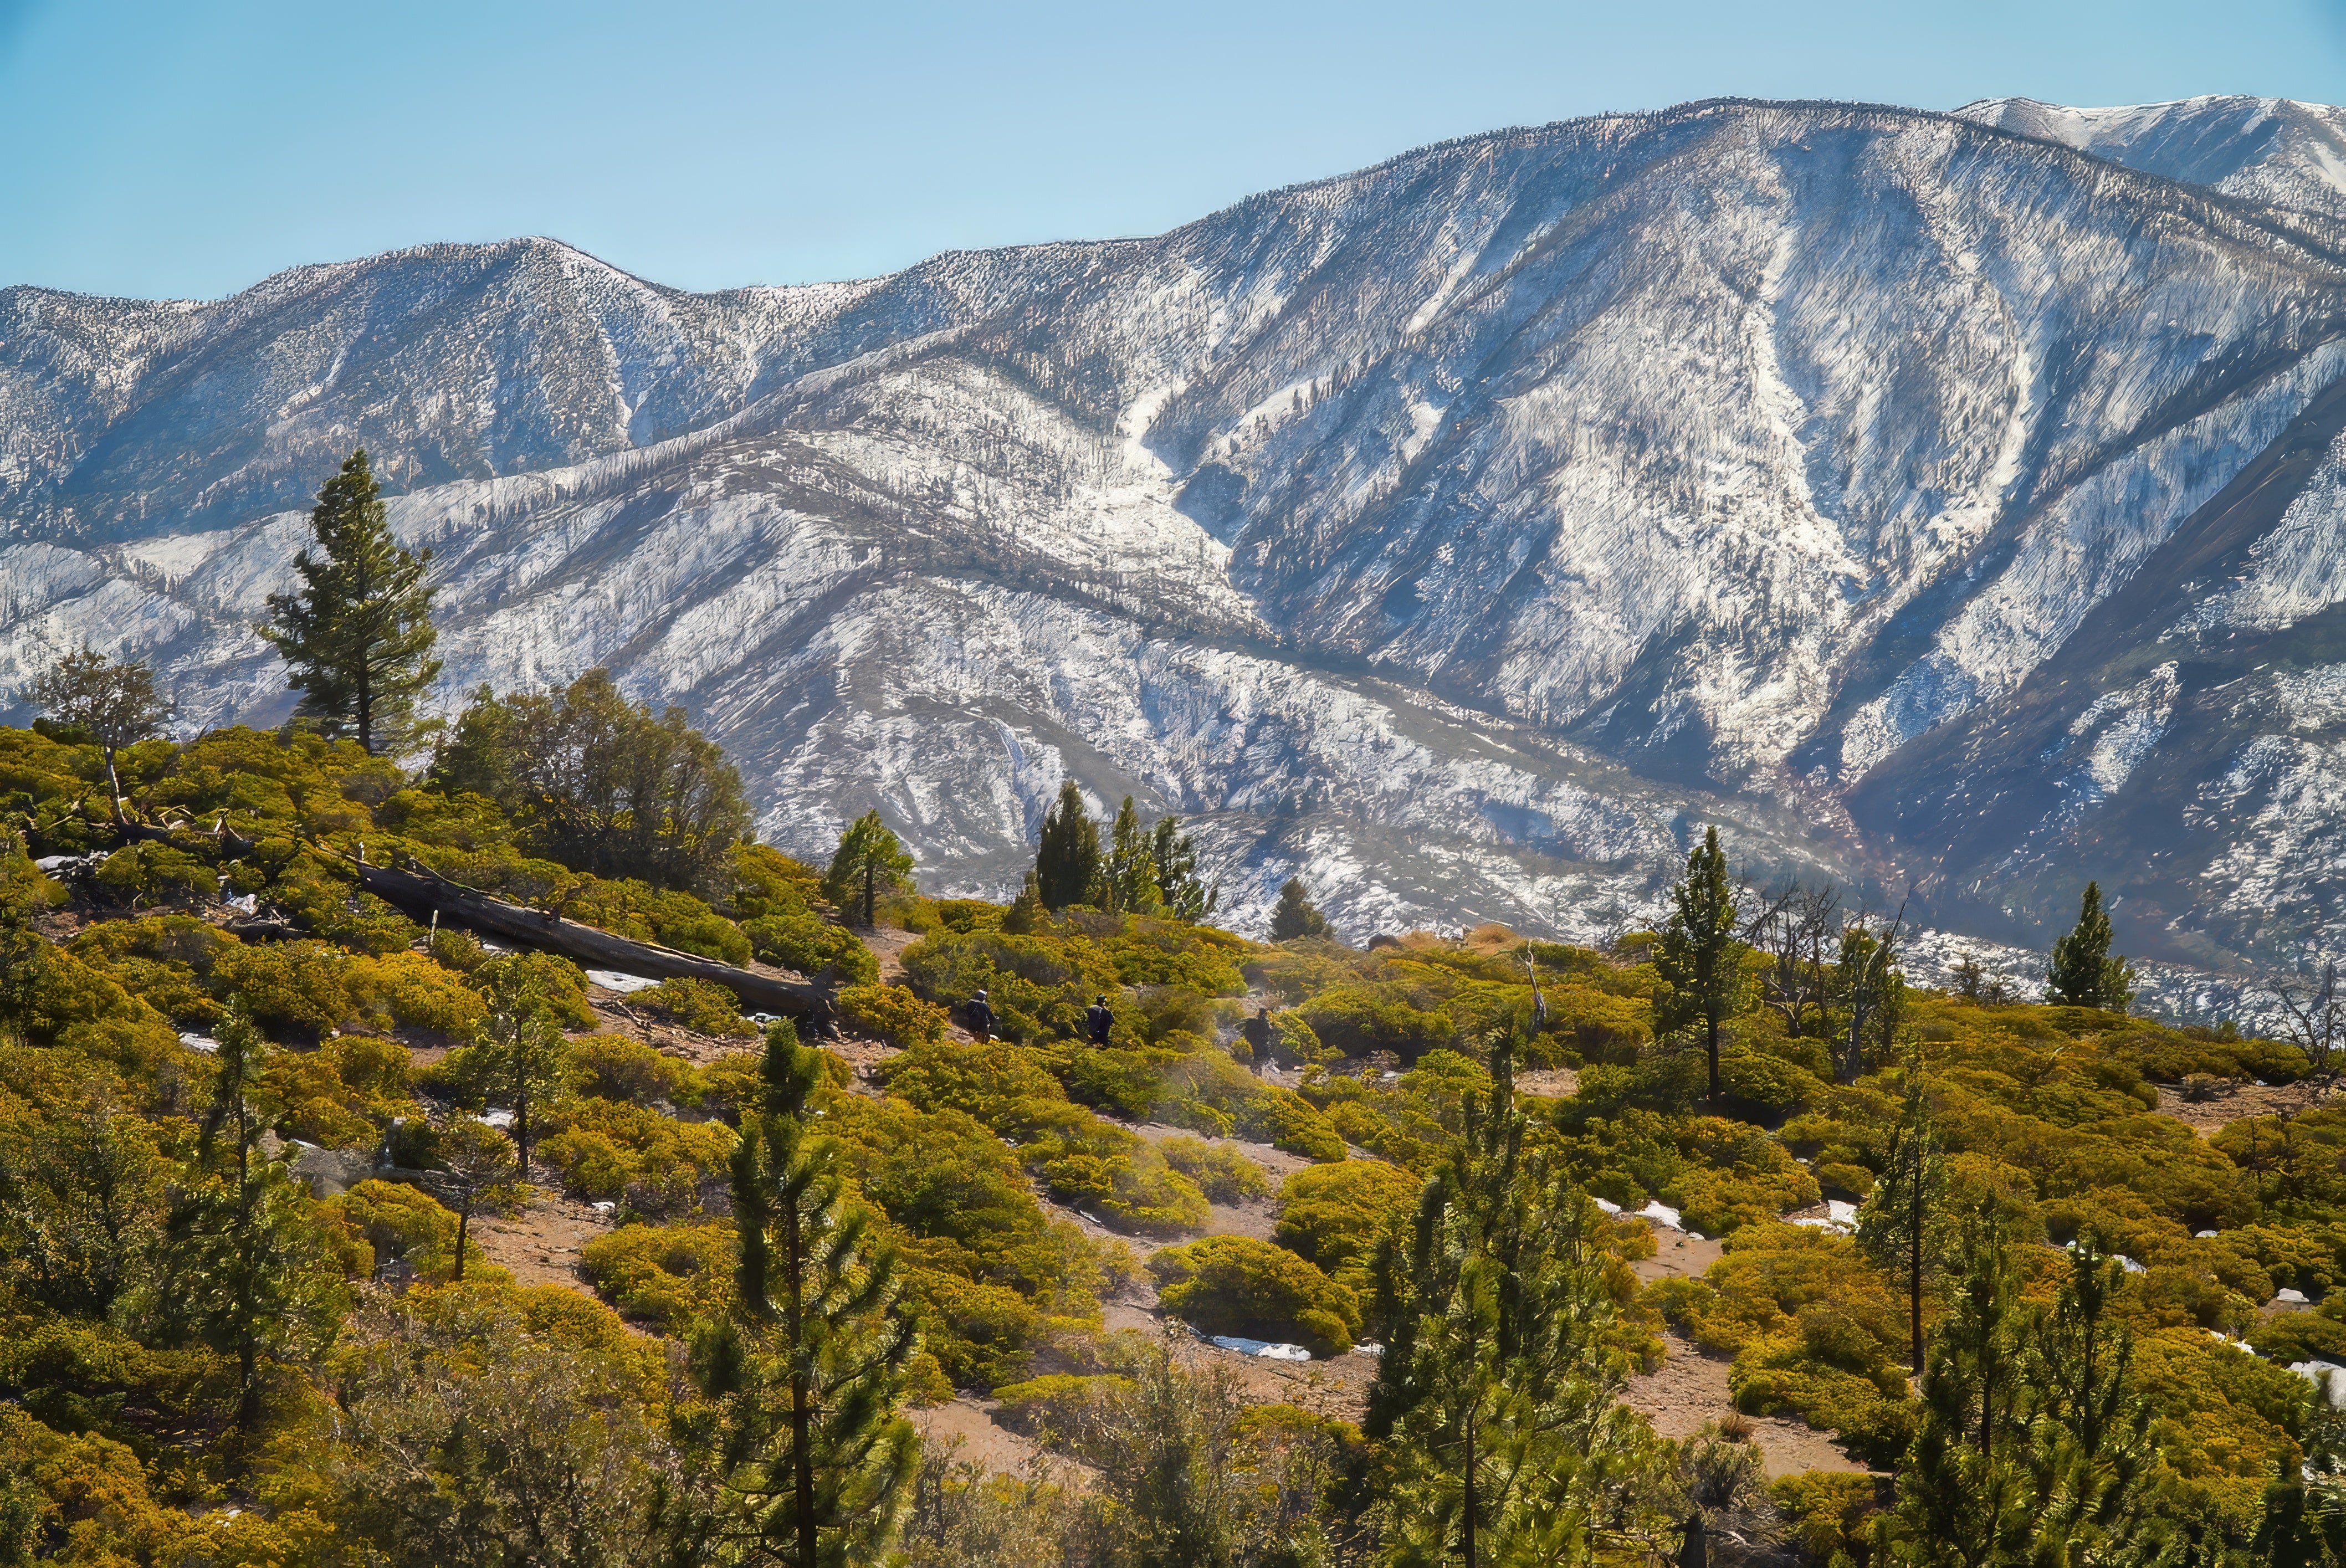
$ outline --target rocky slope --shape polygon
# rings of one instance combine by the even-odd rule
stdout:
[[[450,694],[612,666],[638,695],[684,704],[743,760],[775,840],[810,854],[873,802],[914,840],[933,885],[1003,890],[1060,779],[1201,820],[1245,926],[1300,867],[1350,932],[1493,917],[1578,932],[1648,896],[1701,820],[1723,820],[1755,867],[1812,866],[1978,935],[2035,943],[2098,873],[2135,950],[2201,963],[2292,961],[2340,941],[2346,652],[2331,647],[2346,589],[2346,224],[2314,190],[2321,163],[2323,110],[2195,119],[2193,162],[2136,124],[1981,105],[1954,117],[1854,106],[1716,103],[1472,137],[1239,206],[1156,239],[951,254],[866,283],[689,296],[641,282],[548,240],[426,249],[291,273],[216,305],[0,292],[0,686],[81,638],[158,657],[201,720],[282,713],[280,677],[248,628],[303,535],[306,494],[362,441],[391,475],[401,531],[436,550]]]

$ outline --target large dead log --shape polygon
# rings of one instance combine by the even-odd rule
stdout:
[[[793,1016],[810,1014],[818,993],[812,984],[766,972],[738,968],[725,962],[625,937],[544,911],[513,903],[437,875],[417,862],[412,870],[376,866],[337,855],[332,862],[355,878],[362,889],[421,921],[433,918],[567,957],[586,965],[656,979],[707,980],[729,989],[748,1009]],[[119,829],[122,838],[168,842],[177,835],[169,830],[127,822]],[[221,825],[209,834],[234,854],[250,853],[256,846]],[[202,829],[188,828],[178,832],[203,835]]]
[[[342,869],[355,874],[362,888],[416,918],[427,919],[435,911],[441,920],[569,957],[586,965],[658,979],[697,979],[726,986],[750,1009],[790,1015],[810,1013],[817,993],[811,984],[737,967],[719,960],[627,938],[543,911],[512,903],[437,876],[425,869],[407,871],[341,860]]]

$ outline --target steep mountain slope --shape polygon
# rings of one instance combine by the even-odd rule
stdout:
[[[2199,97],[2164,104],[2103,108],[2074,108],[2025,98],[1986,99],[1954,111],[1961,117],[2067,146],[2120,164],[2255,201],[2346,217],[2346,110],[2290,100],[2229,96]]]
[[[2098,845],[2128,941],[2182,958],[2279,957],[2342,934],[2329,897],[2346,814],[2333,789],[2340,667],[2317,627],[2339,598],[2346,222],[2208,192],[1969,119],[1848,106],[1718,103],[1474,137],[1241,205],[1158,239],[949,255],[864,284],[689,297],[639,282],[548,241],[418,251],[289,274],[220,305],[140,305],[14,290],[0,297],[0,684],[81,637],[156,653],[204,718],[282,711],[278,674],[247,628],[301,538],[303,493],[362,440],[400,484],[399,527],[437,550],[451,693],[613,666],[635,692],[687,705],[744,759],[777,840],[808,852],[872,801],[913,836],[935,883],[1001,889],[1061,778],[1199,818],[1250,919],[1290,869],[1304,868],[1350,930],[1485,916],[1582,929],[1606,903],[1644,897],[1696,821],[1725,820],[1756,864],[1810,864],[1993,934],[2030,939],[2075,891],[2078,847]],[[2164,813],[2202,825],[2130,860],[2116,826]]]

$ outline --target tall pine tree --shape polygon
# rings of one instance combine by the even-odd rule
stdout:
[[[1221,889],[1219,879],[1209,885],[1201,877],[1197,850],[1192,836],[1180,832],[1178,818],[1169,815],[1157,821],[1152,830],[1152,858],[1156,870],[1159,893],[1167,913],[1176,919],[1195,923],[1208,918],[1219,905]]]
[[[2025,1410],[2026,1334],[2008,1218],[1993,1197],[1967,1206],[1955,1223],[1950,1308],[1922,1382],[1923,1423],[1899,1481],[1894,1526],[1902,1543],[1901,1560],[1931,1568],[1986,1568],[2022,1562],[2032,1532]]]
[[[1722,1026],[1740,1003],[1748,982],[1741,961],[1745,948],[1735,937],[1743,915],[1740,891],[1729,878],[1716,826],[1708,829],[1703,843],[1690,851],[1685,877],[1673,890],[1674,910],[1661,935],[1655,955],[1657,968],[1672,987],[1673,1021],[1680,1025],[1699,1022],[1705,1032],[1709,1097],[1715,1104],[1723,1097],[1720,1063]]]
[[[289,686],[304,693],[297,712],[321,720],[330,734],[353,736],[369,753],[396,752],[412,738],[414,699],[437,677],[442,663],[428,657],[437,636],[429,616],[434,592],[423,581],[431,553],[409,551],[393,538],[363,449],[355,451],[322,488],[311,515],[317,554],[303,549],[293,563],[304,585],[296,593],[268,597],[269,621],[256,627],[290,666]]]
[[[1491,1095],[1471,1105],[1466,1126],[1423,1191],[1406,1247],[1389,1239],[1377,1258],[1377,1316],[1385,1345],[1362,1430],[1386,1455],[1378,1483],[1388,1563],[1410,1566],[1580,1561],[1592,1548],[1610,1499],[1649,1455],[1651,1434],[1617,1399],[1626,1369],[1605,1339],[1617,1308],[1606,1287],[1600,1214],[1526,1143],[1527,1120],[1513,1100],[1511,1040],[1494,1042]]]
[[[1859,1212],[1857,1232],[1860,1247],[1898,1279],[1909,1297],[1910,1366],[1919,1378],[1925,1369],[1923,1312],[1927,1278],[1935,1270],[1940,1244],[1945,1176],[1941,1145],[1918,1055],[1912,1055],[1904,1065],[1902,1105],[1878,1181]]]
[[[1163,913],[1163,901],[1158,886],[1158,868],[1154,857],[1154,838],[1141,824],[1133,797],[1126,795],[1113,825],[1105,871],[1109,895],[1109,908],[1121,912],[1154,915]]]
[[[2108,1316],[2113,1298],[2125,1281],[2122,1265],[2086,1238],[2080,1241],[2055,1307],[2041,1327],[2027,1383],[2035,1408],[2031,1432],[2035,1562],[2064,1565],[2155,1564],[2168,1542],[2149,1503],[2158,1461],[2149,1436],[2152,1414],[2134,1381],[2132,1334]]]
[[[2046,1000],[2050,1003],[2123,1013],[2133,1001],[2134,972],[2123,958],[2110,955],[2113,932],[2096,881],[2089,881],[2083,896],[2078,921],[2069,933],[2055,940],[2049,958]]]
[[[908,1315],[896,1308],[896,1258],[846,1193],[832,1145],[809,1125],[823,1075],[823,1054],[801,1045],[787,1020],[770,1029],[760,1065],[758,1105],[745,1115],[730,1170],[738,1251],[734,1299],[725,1318],[703,1334],[694,1351],[703,1390],[717,1410],[710,1433],[718,1496],[685,1522],[678,1545],[682,1561],[836,1568],[882,1561],[899,1522],[918,1456],[917,1437],[898,1410],[906,1366],[917,1345]]]
[[[1089,816],[1079,788],[1072,779],[1064,780],[1055,804],[1046,810],[1041,827],[1035,871],[1039,893],[1045,906],[1055,912],[1070,905],[1099,901],[1104,891],[1103,860],[1097,823]]]
[[[256,1104],[265,1068],[266,1044],[240,1005],[234,1002],[215,1030],[219,1044],[212,1097],[202,1122],[194,1158],[175,1187],[166,1225],[157,1287],[159,1315],[169,1331],[233,1358],[237,1371],[236,1424],[250,1433],[261,1414],[264,1363],[299,1355],[321,1341],[333,1321],[336,1284],[306,1196],[281,1160],[261,1147],[269,1125]]]
[[[844,831],[822,882],[823,895],[842,911],[852,911],[866,930],[874,926],[878,897],[907,887],[914,860],[874,808],[853,821]]]

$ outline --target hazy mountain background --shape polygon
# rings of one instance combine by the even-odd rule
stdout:
[[[2346,935],[2346,113],[2288,101],[2201,99],[2101,111],[2001,99],[1946,116],[1851,105],[1719,102],[1475,137],[1254,199],[1159,238],[948,254],[872,281],[695,295],[657,287],[547,239],[424,249],[289,272],[219,303],[127,301],[18,287],[0,293],[0,688],[80,641],[158,660],[198,723],[282,717],[281,673],[249,628],[305,536],[309,496],[353,444],[375,453],[401,534],[436,551],[448,698],[611,667],[637,696],[683,705],[740,759],[774,842],[820,858],[844,820],[873,803],[916,847],[928,886],[1004,894],[1061,779],[1198,820],[1242,930],[1300,870],[1347,934],[1491,918],[1580,935],[1654,895],[1704,821],[1719,820],[1754,869],[1821,871],[1951,932],[2034,946],[2098,876],[2131,952],[2221,969],[2303,962]]]

